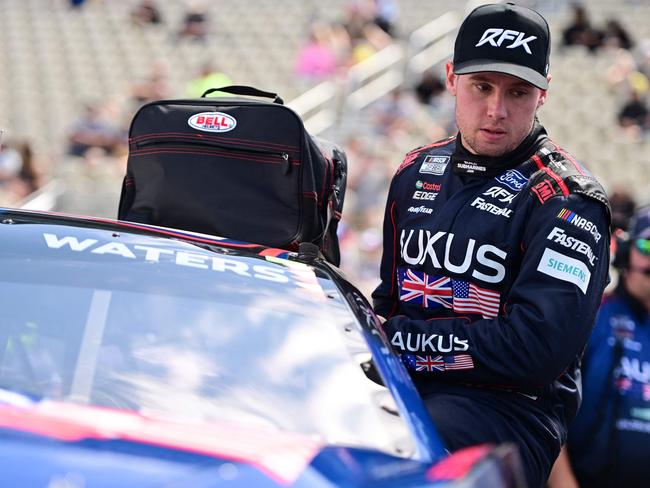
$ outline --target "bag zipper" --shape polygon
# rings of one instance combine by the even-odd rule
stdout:
[[[221,144],[210,141],[199,139],[171,138],[154,138],[134,143],[137,149],[142,147],[165,144],[180,143],[190,146],[197,145],[201,145],[213,147],[233,152],[248,153],[277,157],[282,160],[283,173],[286,175],[290,173],[291,169],[291,163],[287,152],[262,149],[232,145]]]

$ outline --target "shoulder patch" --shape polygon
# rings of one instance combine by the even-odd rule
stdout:
[[[557,195],[581,194],[602,204],[607,208],[607,215],[611,212],[608,199],[604,190],[598,181],[575,161],[565,152],[556,150],[546,155],[536,155],[532,158],[539,170],[531,176],[529,187],[531,192],[542,205],[549,199]]]
[[[439,147],[444,146],[451,143],[455,141],[456,136],[452,136],[447,138],[433,143],[428,145],[421,146],[408,152],[405,157],[403,161],[397,169],[396,174],[400,173],[406,168],[412,165],[418,157],[426,150]]]

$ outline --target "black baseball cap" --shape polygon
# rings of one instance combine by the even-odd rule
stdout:
[[[531,9],[510,3],[484,5],[477,7],[465,19],[461,25],[455,43],[453,64],[455,74],[466,74],[486,71],[504,73],[518,77],[544,90],[548,88],[548,81],[546,77],[548,73],[550,49],[550,34],[547,22],[539,13]]]

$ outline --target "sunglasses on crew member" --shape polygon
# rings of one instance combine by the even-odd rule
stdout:
[[[639,251],[645,255],[646,255],[650,256],[650,239],[639,239],[635,240],[635,246]]]

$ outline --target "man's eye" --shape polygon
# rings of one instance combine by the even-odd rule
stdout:
[[[517,98],[518,98],[526,96],[528,92],[524,90],[515,90],[511,93]]]
[[[479,91],[484,92],[489,90],[489,85],[485,84],[477,84],[476,87]]]

